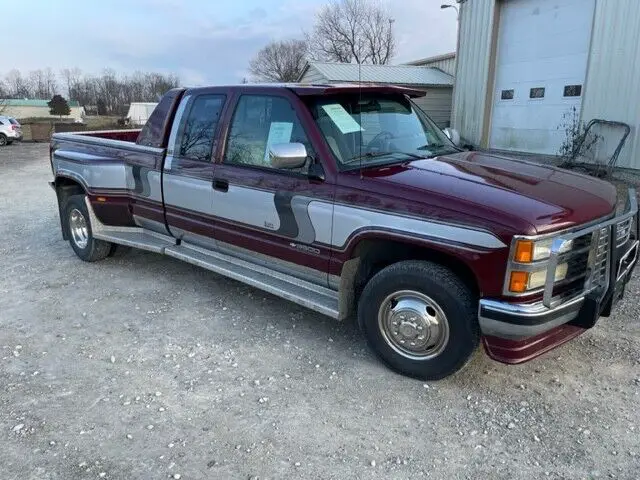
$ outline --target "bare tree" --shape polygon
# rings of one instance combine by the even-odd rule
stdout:
[[[10,97],[17,98],[27,98],[32,97],[32,92],[28,81],[24,78],[19,70],[15,69],[9,72],[6,76],[6,81],[8,89],[8,93]]]
[[[315,24],[311,32],[306,35],[311,57],[321,60],[348,63],[359,63],[388,64],[392,58],[395,50],[395,42],[393,30],[394,20],[376,0],[333,0],[328,4],[324,6],[317,15]]]
[[[8,104],[7,99],[9,95],[8,93],[8,89],[3,80],[0,79],[0,114],[2,114],[6,109]]]
[[[270,43],[260,50],[250,62],[249,69],[252,76],[258,80],[270,82],[296,82],[304,68],[306,60],[307,46],[305,41],[292,39],[293,40],[275,41]]]
[[[50,98],[57,93],[58,88],[57,87],[57,83],[56,76],[50,67],[47,67],[43,72],[44,89],[47,93],[47,97],[44,98]]]
[[[82,78],[82,71],[77,68],[68,69],[70,68],[65,68],[60,71],[60,75],[62,78],[65,86],[67,90],[67,96],[71,99],[75,98],[74,93],[78,88]]]
[[[34,97],[40,99],[50,99],[55,94],[56,88],[56,81],[55,76],[50,68],[40,69],[29,72],[29,82],[31,86],[31,91]]]

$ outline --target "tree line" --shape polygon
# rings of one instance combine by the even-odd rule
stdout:
[[[27,74],[15,69],[0,78],[0,99],[20,99],[24,98],[50,100],[56,95],[63,95],[69,99],[78,101],[81,106],[96,108],[98,114],[124,115],[129,104],[133,102],[157,102],[166,91],[179,85],[179,79],[176,75],[147,72],[135,72],[129,75],[117,74],[113,69],[105,69],[99,75],[85,74],[78,68],[62,69],[57,76],[51,68],[33,70]]]
[[[389,14],[383,5],[376,0],[332,0],[321,8],[316,15],[312,29],[304,33],[303,38],[286,40],[274,41],[259,50],[249,64],[249,70],[254,80],[273,82],[296,82],[302,73],[308,60],[347,63],[374,64],[389,64],[395,52],[394,20]]]

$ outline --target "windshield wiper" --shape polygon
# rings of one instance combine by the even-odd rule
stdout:
[[[441,143],[434,143],[432,144],[426,144],[422,146],[417,148],[416,150],[435,151],[441,150],[441,149],[445,148],[454,152],[462,151],[456,147],[450,145],[446,145]]]
[[[440,143],[441,144],[426,144],[417,148],[417,150],[428,150],[441,148],[445,147],[445,145]]]
[[[424,158],[423,156],[407,152],[395,151],[389,151],[385,152],[366,152],[361,155],[357,155],[352,157],[343,163],[346,164],[350,164],[363,159],[378,158],[384,156],[397,154],[404,155],[411,158],[416,159],[420,159]]]

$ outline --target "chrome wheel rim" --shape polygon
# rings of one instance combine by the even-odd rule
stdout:
[[[74,208],[70,213],[69,224],[70,231],[74,244],[81,249],[87,248],[89,238],[88,233],[88,229],[86,220],[83,214],[79,210]]]
[[[0,135],[0,146],[5,146],[7,141],[5,137],[2,135]]]
[[[386,297],[381,304],[378,315],[378,325],[383,337],[389,346],[402,356],[415,360],[423,360],[435,357],[443,351],[449,341],[449,325],[445,314],[440,306],[432,299],[423,293],[411,290],[402,290],[394,293]]]

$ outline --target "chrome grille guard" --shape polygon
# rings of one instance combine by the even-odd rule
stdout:
[[[588,267],[590,271],[585,282],[583,293],[598,288],[602,288],[603,294],[609,289],[612,244],[614,252],[619,245],[618,227],[626,231],[629,224],[627,237],[631,238],[631,225],[633,225],[633,219],[638,213],[638,204],[635,189],[629,187],[627,200],[624,212],[610,219],[585,228],[564,234],[553,241],[549,258],[542,302],[545,307],[551,308],[552,304],[555,274],[560,254],[560,250],[564,243],[588,234],[592,234],[590,261]],[[635,256],[638,252],[638,234],[640,220],[636,219],[635,243],[624,255],[630,254],[635,249]],[[603,245],[602,236],[607,236],[605,252],[605,259],[598,258],[597,249]],[[597,265],[598,260],[606,264],[604,279],[599,280],[595,277],[602,269],[602,263]],[[631,269],[637,259],[633,259],[625,273]],[[624,276],[618,273],[614,279],[616,281]]]

